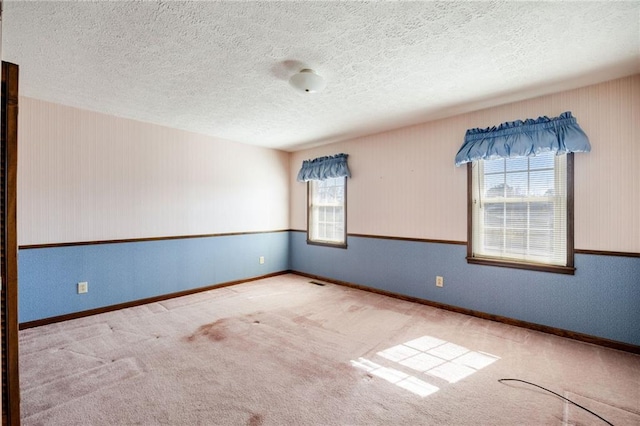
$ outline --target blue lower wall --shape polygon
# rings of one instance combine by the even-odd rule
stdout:
[[[288,270],[289,232],[271,232],[250,234],[148,241],[46,248],[19,249],[19,323],[53,317],[212,285],[255,277]],[[89,293],[79,295],[75,286],[82,281],[89,282]],[[265,256],[265,264],[259,264],[259,256]]]
[[[19,254],[19,321],[23,323],[238,280],[256,277],[289,269],[446,304],[636,345],[640,344],[640,258],[576,254],[576,275],[567,275],[467,264],[465,245],[403,241],[378,238],[349,237],[347,250],[306,244],[306,233],[293,231],[223,236],[33,249],[20,249]],[[89,293],[77,295],[76,284],[81,281],[89,282]],[[444,288],[435,287],[435,275],[444,276]],[[265,256],[265,264],[259,265],[258,256]]]
[[[471,264],[466,263],[466,246],[440,243],[415,242],[375,238],[349,237],[347,250],[306,244],[306,233],[290,232],[290,266],[292,270],[325,277],[446,304],[636,345],[640,345],[640,258],[575,254],[576,272],[574,276]],[[444,288],[435,287],[436,275],[444,276]]]

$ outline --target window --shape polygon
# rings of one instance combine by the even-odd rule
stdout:
[[[546,152],[535,156],[472,161],[468,167],[470,228],[467,258],[469,262],[573,274],[573,154],[556,155],[552,152]]]
[[[568,111],[552,118],[543,115],[537,119],[517,120],[490,127],[468,129],[462,146],[456,155],[455,162],[457,166],[467,163],[468,185],[468,228],[467,261],[471,263],[511,267],[569,274],[574,274],[573,217],[573,152],[590,152],[591,146],[587,136],[580,127],[572,113]]]
[[[307,243],[314,244],[328,245],[346,248],[346,177],[339,177],[322,180],[314,180],[308,181],[308,222]]]

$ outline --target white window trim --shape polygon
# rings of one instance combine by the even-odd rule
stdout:
[[[479,190],[483,183],[475,180],[474,176],[484,178],[483,161],[468,163],[467,167],[468,173],[468,232],[467,259],[468,263],[509,267],[523,269],[528,269],[569,274],[574,274],[573,217],[573,154],[567,154],[566,159],[566,204],[559,215],[555,215],[554,220],[558,223],[562,221],[566,221],[566,261],[561,265],[549,263],[546,258],[532,256],[527,260],[511,258],[494,257],[480,253],[475,253],[474,246],[474,230],[478,226],[478,215],[474,215],[475,202],[485,202],[479,195]],[[496,197],[491,201],[513,203],[530,200],[526,197],[518,198]],[[556,173],[556,178],[564,172],[561,168],[556,166],[554,169]],[[548,199],[546,196],[541,199]]]

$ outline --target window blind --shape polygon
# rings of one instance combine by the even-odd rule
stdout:
[[[567,260],[567,156],[549,152],[533,157],[522,157],[514,159],[483,160],[474,163],[472,196],[473,244],[473,256],[487,258],[564,266]]]

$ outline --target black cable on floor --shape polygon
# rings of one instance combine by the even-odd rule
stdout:
[[[534,383],[519,379],[503,378],[505,379],[499,379],[498,382],[502,383],[506,381],[515,381],[524,383],[530,385],[534,386],[555,395],[564,400],[580,408],[597,417],[609,425],[614,426],[613,424],[596,413],[557,393]]]

